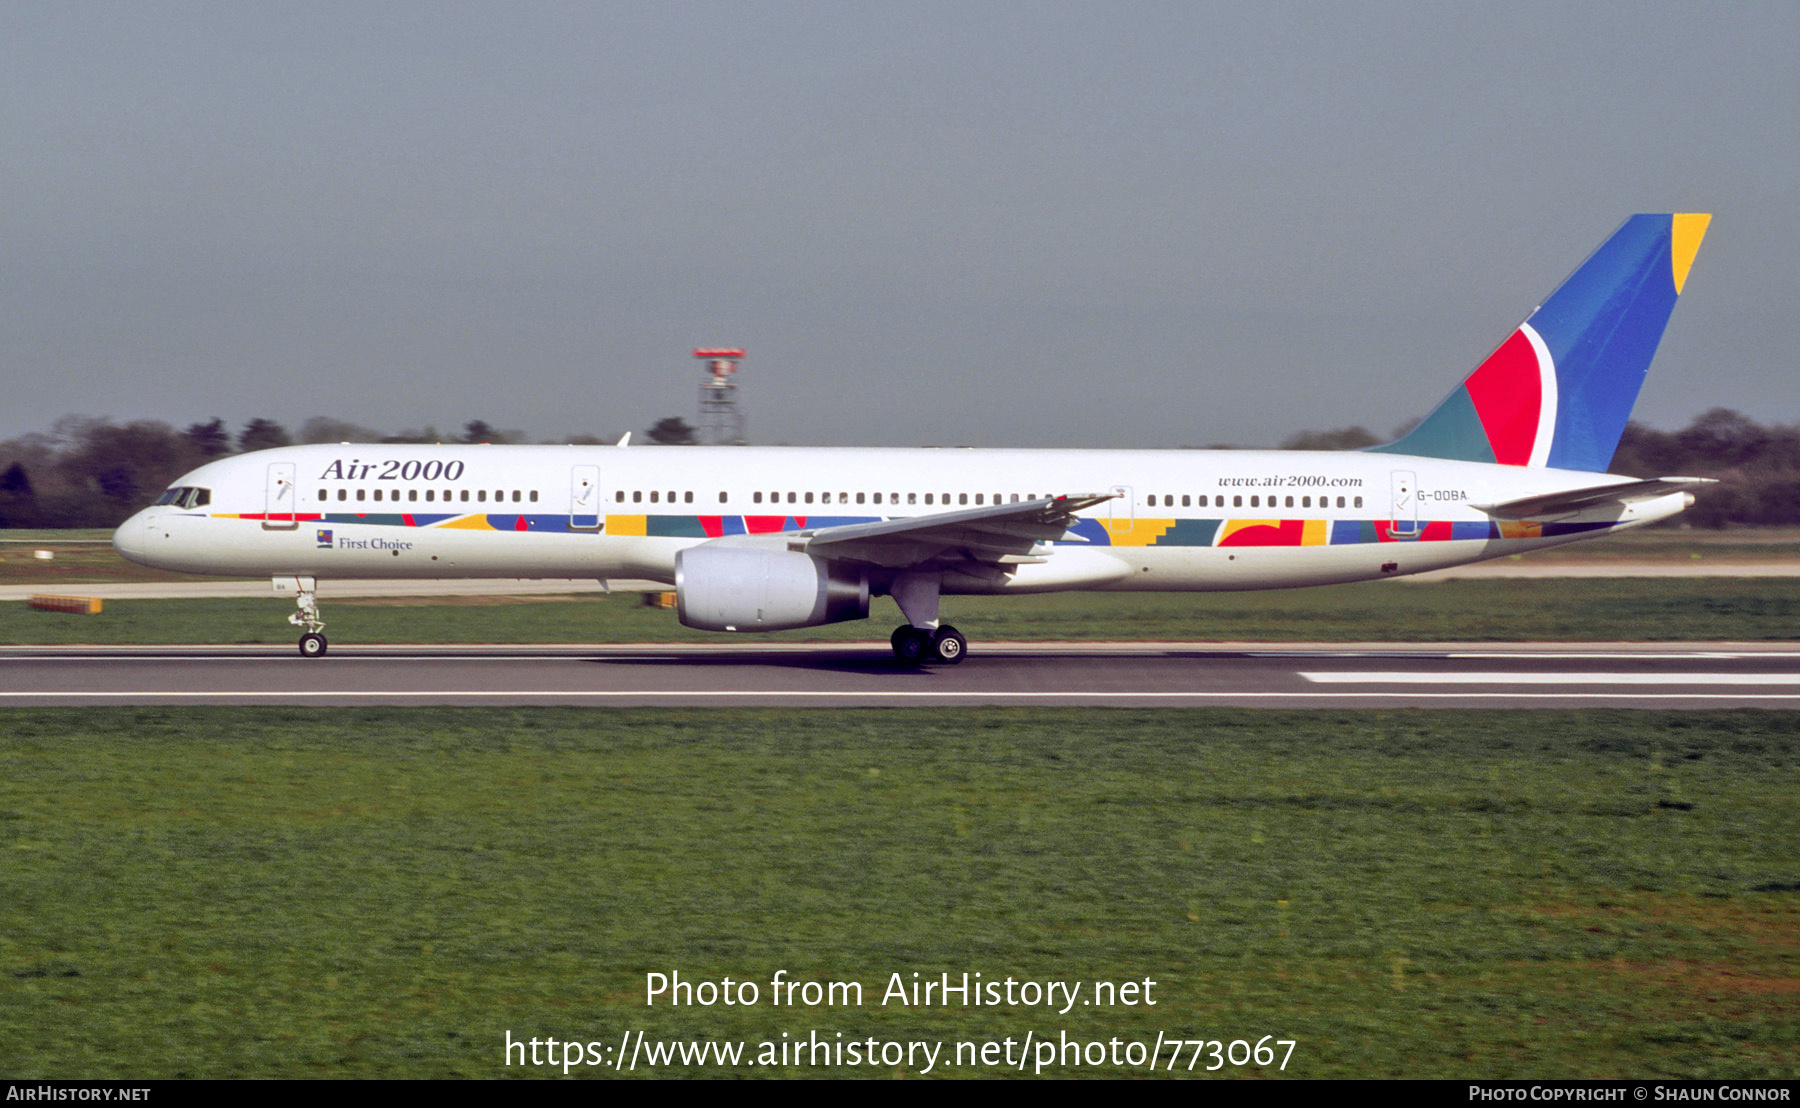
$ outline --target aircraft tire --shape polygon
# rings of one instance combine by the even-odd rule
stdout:
[[[956,628],[943,624],[932,637],[932,660],[945,664],[958,664],[965,658],[967,649],[967,640]]]
[[[322,657],[326,654],[328,646],[325,636],[315,632],[310,632],[302,635],[299,641],[299,651],[302,656],[310,659]]]
[[[908,626],[904,626],[896,631],[893,637],[893,650],[896,657],[900,662],[911,665],[919,665],[925,663],[933,653],[933,649],[929,632]]]

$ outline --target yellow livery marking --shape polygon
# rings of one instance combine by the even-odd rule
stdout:
[[[1175,519],[1134,519],[1126,529],[1118,530],[1119,521],[1108,521],[1107,525],[1110,544],[1114,546],[1143,546],[1154,545],[1175,523]]]
[[[1329,544],[1329,529],[1327,520],[1317,519],[1304,520],[1302,546],[1320,546]]]
[[[645,536],[647,532],[647,515],[607,515],[605,533],[618,537]]]
[[[1503,521],[1499,523],[1502,538],[1511,539],[1542,538],[1542,523],[1535,521]]]
[[[1676,292],[1680,294],[1692,263],[1710,222],[1711,214],[1674,214],[1672,218],[1672,254],[1673,281]]]
[[[488,523],[486,515],[472,515],[441,523],[437,527],[449,529],[496,530]]]

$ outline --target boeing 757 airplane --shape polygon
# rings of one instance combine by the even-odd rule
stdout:
[[[1635,479],[1605,473],[1709,222],[1708,214],[1639,214],[1628,220],[1433,410],[1398,441],[1361,451],[908,449],[449,445],[306,445],[233,456],[195,469],[117,530],[113,544],[128,559],[163,570],[271,577],[276,592],[294,596],[303,657],[326,654],[316,583],[329,578],[646,578],[673,586],[681,623],[710,631],[771,631],[868,618],[872,597],[892,596],[906,621],[890,637],[896,657],[911,663],[962,661],[967,639],[940,618],[940,596],[1064,591],[1187,591],[1289,588],[1401,576],[1563,544],[1667,519],[1691,504],[1698,477]]]

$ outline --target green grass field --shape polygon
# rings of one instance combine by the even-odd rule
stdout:
[[[836,1036],[981,1042],[1063,1032],[1081,1040],[1295,1039],[1289,1076],[1543,1077],[1547,1076],[1794,1077],[1800,1066],[1800,717],[1793,714],[1131,711],[832,712],[497,710],[120,710],[0,711],[0,1072],[13,1077],[490,1076],[555,1073],[503,1065],[503,1035],[615,1043],[626,1030],[669,1039]],[[888,975],[969,973],[992,979],[1154,981],[1155,1006],[907,1009],[878,1003]],[[645,1007],[645,974],[763,982],[756,1007]],[[862,1007],[774,1008],[766,984],[778,969],[796,978],[861,982]],[[740,1068],[742,1075],[845,1074],[843,1070]],[[1131,1075],[1109,1065],[1048,1073]]]
[[[961,597],[945,599],[944,616],[964,631],[978,653],[982,642],[1011,640],[1302,641],[1420,640],[1785,640],[1800,636],[1800,579],[1681,578],[1677,579],[1502,579],[1434,583],[1386,582],[1273,592],[1206,594],[1064,594],[1029,597]],[[585,595],[565,597],[492,597],[428,602],[408,599],[326,600],[321,604],[332,644],[474,642],[881,641],[900,620],[892,601],[877,600],[870,620],[762,636],[735,636],[686,630],[671,611],[644,607],[638,594]],[[233,599],[106,601],[99,616],[34,611],[22,602],[0,604],[0,643],[293,643],[298,634],[285,620],[293,605],[271,595],[266,601]]]

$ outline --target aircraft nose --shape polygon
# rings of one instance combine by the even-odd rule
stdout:
[[[128,560],[136,562],[143,562],[146,549],[146,536],[149,523],[147,511],[141,511],[131,517],[115,531],[111,541],[115,551]]]

